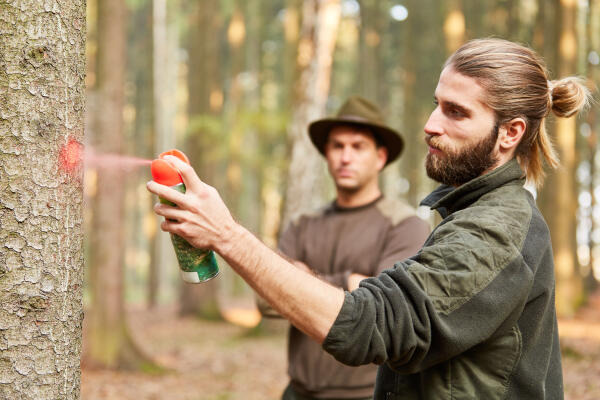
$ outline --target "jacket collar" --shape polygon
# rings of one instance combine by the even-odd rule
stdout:
[[[516,159],[513,159],[488,173],[480,176],[456,188],[448,185],[442,184],[426,197],[421,203],[421,205],[428,206],[432,209],[436,209],[440,213],[443,218],[454,212],[467,207],[485,194],[512,181],[518,181],[522,186],[525,182],[524,174]]]

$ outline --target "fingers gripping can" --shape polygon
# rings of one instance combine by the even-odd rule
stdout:
[[[188,243],[185,239],[175,234],[171,234],[171,240],[174,247],[180,270],[180,275],[185,282],[192,283],[203,283],[217,276],[219,272],[217,261],[214,252],[208,249],[202,249],[196,248]],[[186,189],[180,174],[175,168],[163,158],[168,155],[175,156],[188,164],[190,163],[186,155],[178,150],[173,149],[160,154],[158,159],[154,160],[151,165],[151,171],[153,179],[156,182],[170,187],[180,192],[185,193]],[[175,207],[177,205],[159,196],[159,201],[163,204],[167,204]]]

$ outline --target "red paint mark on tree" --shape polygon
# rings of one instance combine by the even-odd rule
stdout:
[[[60,149],[59,155],[59,163],[60,169],[68,173],[71,173],[78,169],[78,167],[82,165],[83,161],[84,151],[84,145],[72,138]]]

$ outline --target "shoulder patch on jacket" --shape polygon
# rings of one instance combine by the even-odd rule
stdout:
[[[306,212],[295,213],[291,216],[288,225],[295,226],[299,225],[300,221],[305,218],[311,219],[312,218],[320,217],[327,213],[331,208],[331,204],[328,204]]]
[[[400,200],[394,199],[384,198],[376,204],[377,209],[381,212],[383,216],[387,218],[391,221],[392,225],[396,225],[406,219],[413,216],[417,216],[415,209],[410,206],[404,202]]]

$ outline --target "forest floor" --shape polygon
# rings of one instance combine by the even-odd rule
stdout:
[[[174,309],[162,309],[157,311],[131,310],[128,315],[130,329],[139,345],[158,363],[167,370],[159,373],[126,372],[92,369],[84,365],[82,372],[82,400],[260,400],[279,399],[280,394],[287,383],[285,349],[286,345],[286,326],[284,321],[271,323],[267,333],[256,334],[256,330],[242,327],[228,322],[204,321],[192,318],[178,318]],[[600,292],[591,297],[587,306],[581,309],[575,317],[558,321],[563,358],[565,400],[600,400]]]

